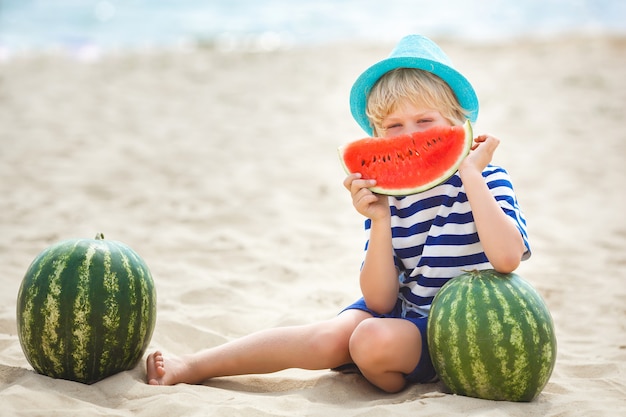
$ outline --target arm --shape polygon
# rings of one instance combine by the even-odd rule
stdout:
[[[399,288],[398,273],[395,266],[393,253],[389,206],[387,197],[374,194],[368,188],[376,184],[374,180],[361,180],[359,174],[353,174],[348,176],[344,182],[344,186],[352,193],[353,204],[357,211],[371,220],[370,236],[363,266],[360,275],[360,287],[367,306],[371,309],[380,313],[388,312],[395,306]]]
[[[360,275],[360,288],[368,307],[380,313],[384,313],[392,310],[396,303],[399,289],[398,272],[395,266],[394,261],[391,239],[391,230],[389,218],[373,221],[372,219],[368,248],[365,256],[365,260]],[[385,196],[379,196],[378,198],[388,198]]]
[[[464,160],[459,169],[459,174],[463,182],[468,199],[471,207],[479,238],[489,261],[498,272],[505,273],[512,272],[518,267],[525,249],[522,237],[518,229],[503,211],[491,193],[482,176],[482,171],[490,161],[496,148],[499,144],[499,140],[493,137],[484,135],[476,138],[476,144],[470,154]]]

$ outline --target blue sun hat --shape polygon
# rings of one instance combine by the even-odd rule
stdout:
[[[440,47],[427,37],[420,35],[409,35],[401,39],[388,57],[370,67],[359,76],[351,89],[350,98],[351,113],[357,122],[370,136],[374,133],[366,112],[367,98],[373,86],[385,73],[398,68],[415,68],[430,72],[440,77],[450,86],[460,104],[468,113],[469,120],[474,123],[478,117],[479,103],[475,92],[469,81],[461,74],[453,68],[452,63],[448,56],[442,51]]]

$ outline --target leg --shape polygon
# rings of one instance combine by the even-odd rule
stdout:
[[[422,340],[420,332],[416,326],[408,320],[391,318],[371,318],[360,323],[355,330],[350,340],[350,355],[363,374],[371,383],[388,392],[398,392],[406,386],[405,374],[411,373],[417,365],[421,356]]]
[[[172,385],[178,383],[196,384],[213,377],[249,374],[269,373],[289,368],[318,369],[331,368],[351,361],[349,350],[349,342],[351,334],[361,321],[372,317],[368,313],[358,310],[348,310],[330,320],[309,325],[277,328],[264,330],[219,346],[201,351],[197,353],[179,358],[173,357],[165,359],[159,351],[149,355],[147,361],[147,380],[150,385]]]

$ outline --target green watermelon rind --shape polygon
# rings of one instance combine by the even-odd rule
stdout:
[[[535,289],[526,281],[516,274],[501,274],[493,270],[468,271],[451,280],[440,289],[432,303],[429,316],[427,335],[430,354],[434,367],[443,383],[455,394],[491,400],[528,402],[536,398],[548,382],[555,364],[557,347],[553,321],[545,302]]]
[[[52,377],[91,384],[119,372],[135,368],[148,346],[156,323],[156,292],[151,274],[143,259],[127,245],[113,240],[73,239],[59,242],[47,248],[38,255],[27,270],[19,290],[16,308],[18,337],[26,359],[38,373]]]
[[[468,119],[463,126],[465,134],[464,139],[464,145],[461,152],[458,156],[454,163],[449,166],[438,178],[429,182],[412,187],[398,188],[393,189],[379,186],[370,187],[369,190],[377,194],[393,196],[405,196],[420,193],[429,190],[446,181],[455,174],[465,157],[469,154],[473,141],[473,133],[471,124]],[[339,159],[345,172],[348,174],[352,173],[346,165],[343,154],[347,144],[338,148]]]

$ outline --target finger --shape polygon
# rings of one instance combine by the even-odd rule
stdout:
[[[499,139],[491,135],[487,134],[477,136],[474,140],[476,142],[497,141],[498,143],[499,141]]]
[[[486,141],[488,137],[488,135],[478,135],[474,140],[475,143],[481,143]]]
[[[375,185],[376,181],[372,179],[367,179],[361,180],[361,173],[354,173],[349,175],[344,179],[343,184],[346,189],[351,190],[355,185],[359,189],[366,187],[371,187]]]
[[[500,140],[494,137],[489,135],[485,135],[485,139],[482,142],[485,146],[491,150],[493,150],[499,146]]]
[[[350,174],[344,179],[343,184],[346,189],[350,191],[351,189],[352,182],[357,179],[361,178],[361,174],[359,173],[354,173]]]
[[[356,188],[356,186],[352,193],[352,198],[355,203],[355,204],[360,201],[364,198],[368,198],[372,197],[376,198],[376,196],[368,187],[364,187]]]
[[[376,181],[371,179],[364,180],[360,179],[352,181],[350,190],[352,195],[356,195],[359,191],[364,190],[365,190],[369,193],[370,191],[367,189],[376,185]]]
[[[378,196],[366,189],[363,190],[367,192],[357,194],[354,198],[354,204],[357,209],[361,209],[360,211],[364,212],[367,207],[374,203],[378,202]]]

